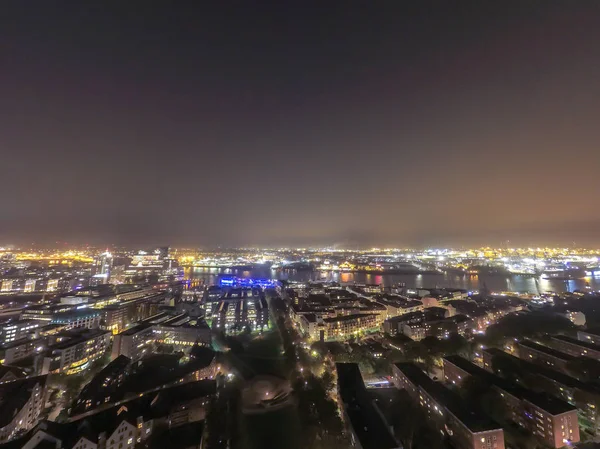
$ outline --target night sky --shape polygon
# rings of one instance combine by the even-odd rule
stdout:
[[[1,169],[0,244],[63,241],[94,244],[249,245],[302,245],[319,244],[415,246],[500,244],[508,239],[515,245],[564,244],[600,245],[600,1],[381,1],[181,2],[3,1],[0,17],[0,135]]]

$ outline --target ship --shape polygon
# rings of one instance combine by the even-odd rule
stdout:
[[[585,278],[585,271],[578,268],[550,268],[552,269],[547,269],[542,272],[542,279],[553,280],[576,280]]]

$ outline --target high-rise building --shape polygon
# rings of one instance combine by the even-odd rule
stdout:
[[[106,251],[97,257],[95,263],[95,271],[94,278],[100,278],[103,282],[99,283],[107,283],[110,277],[110,273],[113,265],[113,257],[110,252]]]

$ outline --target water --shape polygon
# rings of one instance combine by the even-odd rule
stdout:
[[[505,291],[539,293],[550,292],[571,292],[577,290],[585,290],[588,283],[592,290],[600,290],[600,277],[589,277],[579,280],[550,280],[532,277],[514,276],[507,277],[501,276],[475,276],[451,274],[423,274],[413,275],[393,274],[385,275],[361,273],[318,272],[304,271],[281,271],[265,269],[243,270],[238,270],[211,268],[197,268],[185,270],[186,278],[195,279],[202,279],[207,284],[217,284],[220,276],[236,276],[242,278],[268,278],[299,281],[318,280],[334,281],[344,283],[354,283],[382,284],[386,286],[402,283],[411,288],[423,288],[444,287],[465,289],[470,291],[479,290],[485,285],[490,290],[496,292]]]

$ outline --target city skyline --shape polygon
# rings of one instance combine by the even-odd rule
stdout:
[[[3,194],[1,243],[48,245],[57,242],[143,246],[165,242],[178,246],[317,246],[322,245],[423,247],[499,245],[508,240],[515,246],[559,245],[600,247],[600,213],[591,202],[600,192],[596,169],[600,164],[597,148],[600,81],[600,4],[593,2],[506,2],[491,4],[467,1],[463,9],[439,2],[364,4],[304,2],[300,5],[143,5],[39,4],[35,14],[19,1],[7,5],[4,16],[1,147],[5,162],[0,184]]]

